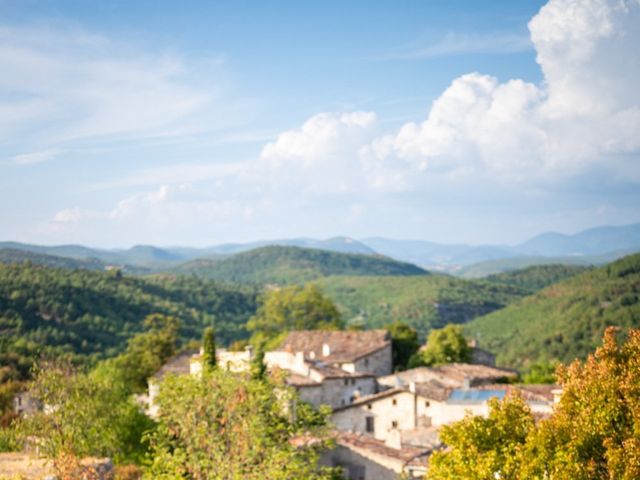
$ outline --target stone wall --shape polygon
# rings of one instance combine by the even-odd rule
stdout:
[[[333,467],[341,467],[345,474],[346,480],[395,480],[399,478],[403,466],[402,461],[381,456],[375,458],[375,461],[362,455],[354,450],[338,445],[336,448],[328,452],[323,453],[320,460],[321,465]]]
[[[391,344],[390,344],[383,348],[357,360],[354,364],[354,370],[357,372],[367,372],[372,373],[377,376],[390,375],[393,371],[393,365]]]

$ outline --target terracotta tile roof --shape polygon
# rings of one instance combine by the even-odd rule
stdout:
[[[311,378],[301,375],[293,373],[289,373],[286,378],[285,381],[288,385],[300,387],[314,387],[321,386],[321,383],[317,382]]]
[[[332,366],[323,364],[323,362],[312,362],[311,369],[319,373],[324,379],[335,378],[358,378],[375,377],[375,375],[367,372],[349,372],[337,367]]]
[[[431,400],[440,401],[446,401],[452,391],[452,387],[448,386],[437,380],[429,380],[428,382],[415,383],[415,393],[420,396]]]
[[[495,383],[505,379],[517,378],[517,371],[483,365],[473,364],[454,363],[435,367],[420,367],[378,378],[379,383],[388,386],[408,385],[412,382],[417,384],[436,380],[445,385],[456,388],[461,388],[464,384],[466,378],[470,381],[471,386],[487,383]]]
[[[367,453],[399,460],[405,463],[414,466],[426,466],[429,457],[433,450],[431,447],[418,447],[407,445],[403,445],[401,449],[392,448],[388,446],[382,441],[366,435],[346,432],[339,432],[336,437],[336,444],[356,451],[365,457]]]
[[[304,352],[305,358],[322,360],[327,363],[350,363],[385,347],[391,343],[389,333],[385,330],[347,331],[324,331],[320,330],[312,331],[291,331],[277,350],[292,352]],[[328,356],[323,355],[323,345],[328,345],[330,351]]]
[[[520,394],[526,402],[539,402],[552,403],[554,399],[552,390],[557,389],[559,385],[533,384],[529,385],[525,384],[512,385],[498,384],[489,384],[485,385],[479,385],[473,389],[486,390],[499,389],[506,390],[507,394]]]
[[[157,371],[152,377],[154,380],[159,380],[165,377],[166,375],[171,374],[181,375],[190,373],[190,363],[193,356],[198,353],[198,350],[187,350],[174,356]]]

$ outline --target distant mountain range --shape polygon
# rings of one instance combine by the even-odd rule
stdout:
[[[0,261],[5,263],[9,257],[19,251],[72,259],[87,262],[91,268],[113,265],[137,272],[148,270],[158,271],[171,270],[187,262],[197,261],[200,266],[244,252],[274,245],[371,256],[385,256],[399,261],[416,265],[423,269],[441,271],[471,278],[479,277],[534,265],[550,264],[583,265],[599,265],[640,250],[640,223],[626,226],[606,226],[594,228],[572,235],[565,235],[557,233],[544,233],[516,246],[449,244],[442,244],[428,241],[393,239],[374,237],[357,240],[347,237],[335,237],[323,240],[308,238],[285,239],[244,243],[228,243],[203,248],[181,247],[159,247],[148,245],[138,245],[129,249],[111,250],[91,248],[79,245],[44,246],[10,242],[0,242],[0,248],[5,251],[0,257]],[[51,264],[52,259],[42,259],[46,264]]]

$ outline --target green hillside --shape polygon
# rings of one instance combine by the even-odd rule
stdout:
[[[505,272],[491,275],[484,279],[488,282],[515,286],[534,293],[548,286],[586,271],[590,268],[583,266],[554,264],[556,265],[546,265],[532,266],[522,269]]]
[[[218,340],[222,343],[247,336],[243,325],[255,311],[257,291],[249,287],[233,287],[202,279],[162,276],[144,279],[122,276],[117,273],[50,268],[27,264],[0,265],[0,366],[12,366],[24,376],[33,361],[41,353],[57,355],[67,353],[81,360],[113,355],[122,349],[130,336],[141,330],[143,317],[151,313],[163,313],[177,316],[183,324],[182,339],[199,338],[203,327],[215,321]]]
[[[239,283],[262,284],[280,284],[301,283],[332,275],[384,275],[403,276],[428,275],[426,271],[414,265],[396,261],[386,257],[342,253],[322,250],[282,246],[267,246],[220,259],[198,259],[182,265],[174,270],[176,273],[191,274],[201,277]]]
[[[329,277],[316,281],[338,306],[348,323],[362,325],[366,328],[380,327],[397,319],[414,326],[423,337],[430,328],[443,326],[448,323],[464,323],[476,317],[496,310],[525,296],[526,292],[517,287],[494,284],[482,281],[468,281],[442,275],[431,275],[427,276],[388,277],[376,276],[346,277]]]
[[[549,287],[502,310],[477,319],[466,326],[466,333],[479,338],[484,347],[498,353],[498,363],[511,366],[527,366],[533,362],[557,360],[567,362],[576,358],[583,358],[599,344],[606,326],[614,325],[626,328],[640,326],[640,253],[622,259],[600,268],[588,271]]]
[[[556,257],[546,256],[521,256],[491,260],[475,263],[464,267],[455,272],[456,276],[464,278],[483,278],[491,275],[514,270],[527,268],[531,266],[550,265],[582,266],[585,267],[596,265],[603,265],[621,258],[634,252],[637,250],[617,250],[606,254],[596,255],[568,256],[560,256]]]
[[[11,264],[29,262],[40,265],[58,268],[77,269],[104,270],[105,264],[99,260],[93,259],[82,260],[32,252],[28,251],[9,248],[0,248],[0,263],[7,264]]]

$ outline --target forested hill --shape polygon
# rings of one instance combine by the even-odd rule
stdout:
[[[488,282],[519,287],[531,293],[534,293],[548,286],[587,271],[590,267],[575,265],[568,265],[556,264],[554,265],[543,265],[531,266],[526,268],[490,275],[484,278]]]
[[[479,337],[483,347],[498,353],[498,363],[515,367],[528,365],[533,362],[558,360],[566,363],[576,358],[584,358],[600,343],[605,327],[612,325],[625,328],[640,327],[640,253],[622,259],[603,267],[591,270],[551,286],[504,309],[476,319],[467,325],[466,330],[469,335]]]
[[[82,357],[99,357],[110,356],[121,350],[130,336],[141,329],[144,316],[153,313],[163,313],[177,316],[183,324],[182,339],[199,338],[203,327],[215,321],[219,343],[225,343],[246,336],[244,326],[248,318],[255,312],[257,291],[250,287],[230,286],[203,279],[165,276],[145,279],[121,276],[118,272],[100,272],[85,270],[68,270],[23,263],[10,265],[0,265],[0,366],[10,366],[25,374],[34,359],[41,353],[57,354],[68,353]]]
[[[350,275],[354,276],[367,275],[402,276],[428,275],[428,272],[412,264],[400,262],[386,257],[343,253],[322,250],[282,246],[268,246],[237,254],[223,259],[200,259],[181,265],[174,272],[194,274],[201,277],[239,283],[262,284],[280,284],[301,283],[332,275]]]
[[[439,328],[449,323],[465,323],[476,317],[495,311],[526,296],[528,292],[516,286],[495,284],[480,280],[464,280],[443,275],[433,275],[424,276],[377,276],[329,277],[316,281],[337,305],[347,323],[360,325],[366,328],[379,328],[393,321],[402,321],[416,328],[423,338],[430,328]]]
[[[0,263],[7,264],[21,263],[25,262],[52,267],[72,269],[104,270],[105,264],[97,259],[78,259],[62,257],[51,255],[10,248],[0,248]]]

